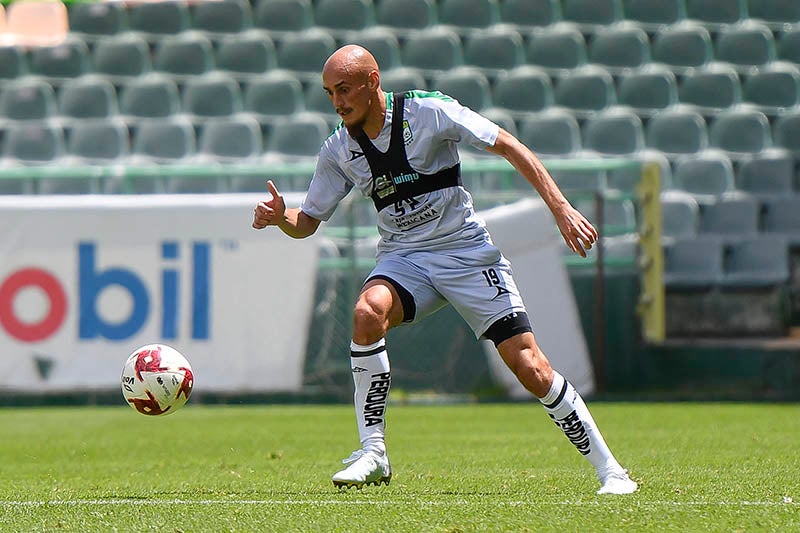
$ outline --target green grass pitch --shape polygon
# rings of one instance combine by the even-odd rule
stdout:
[[[591,468],[536,404],[472,404],[445,406],[389,406],[388,441],[394,474],[391,485],[339,492],[329,478],[357,444],[354,416],[349,405],[189,406],[169,417],[149,419],[125,407],[0,409],[0,531],[438,531],[442,532],[527,531],[589,532],[604,531],[800,531],[800,406],[761,404],[635,404],[590,402],[590,407],[613,451],[640,484],[640,492],[624,497],[594,495],[598,485]]]

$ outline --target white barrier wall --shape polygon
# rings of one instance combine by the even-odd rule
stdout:
[[[118,387],[122,366],[128,354],[141,345],[157,342],[168,343],[186,354],[193,366],[198,389],[213,392],[296,391],[300,389],[317,263],[315,238],[294,241],[278,231],[257,231],[251,228],[252,208],[264,195],[94,196],[66,197],[0,197],[0,390],[37,392],[81,390],[106,390]],[[301,198],[287,195],[287,204],[298,205]]]

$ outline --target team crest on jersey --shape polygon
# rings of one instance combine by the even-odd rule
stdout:
[[[375,178],[374,185],[374,190],[376,195],[380,198],[384,198],[389,195],[393,194],[396,190],[394,183],[391,177],[386,175],[382,175]]]
[[[403,120],[403,140],[405,145],[409,145],[413,140],[413,133],[410,127],[408,120]]]

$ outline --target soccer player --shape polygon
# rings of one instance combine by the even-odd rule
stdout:
[[[323,144],[307,194],[299,208],[288,208],[272,180],[266,183],[272,198],[255,206],[253,228],[276,226],[293,239],[311,236],[353,187],[372,199],[378,214],[379,241],[376,265],[363,286],[354,308],[351,365],[355,388],[354,401],[361,448],[342,462],[347,466],[332,477],[337,488],[389,483],[392,474],[385,442],[385,414],[391,379],[385,336],[389,328],[418,321],[450,302],[479,338],[490,339],[521,383],[540,400],[546,412],[596,471],[601,485],[598,494],[629,494],[638,488],[613,456],[580,395],[552,366],[537,344],[509,262],[494,245],[483,221],[476,215],[469,193],[462,187],[457,142],[464,141],[504,157],[532,184],[551,212],[568,248],[583,257],[597,240],[597,230],[568,202],[538,158],[510,133],[440,92],[410,91],[400,95],[382,91],[379,67],[373,56],[361,46],[347,45],[334,52],[323,66],[322,85],[343,122]]]

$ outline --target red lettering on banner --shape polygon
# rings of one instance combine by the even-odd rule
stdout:
[[[45,270],[34,268],[24,268],[14,273],[6,279],[0,287],[0,323],[9,334],[16,339],[25,342],[35,342],[47,338],[60,328],[66,316],[67,304],[67,298],[62,286],[54,276]],[[23,322],[16,317],[14,310],[14,301],[19,291],[29,287],[36,287],[40,289],[46,294],[49,301],[49,309],[46,315],[38,322],[30,323]]]

